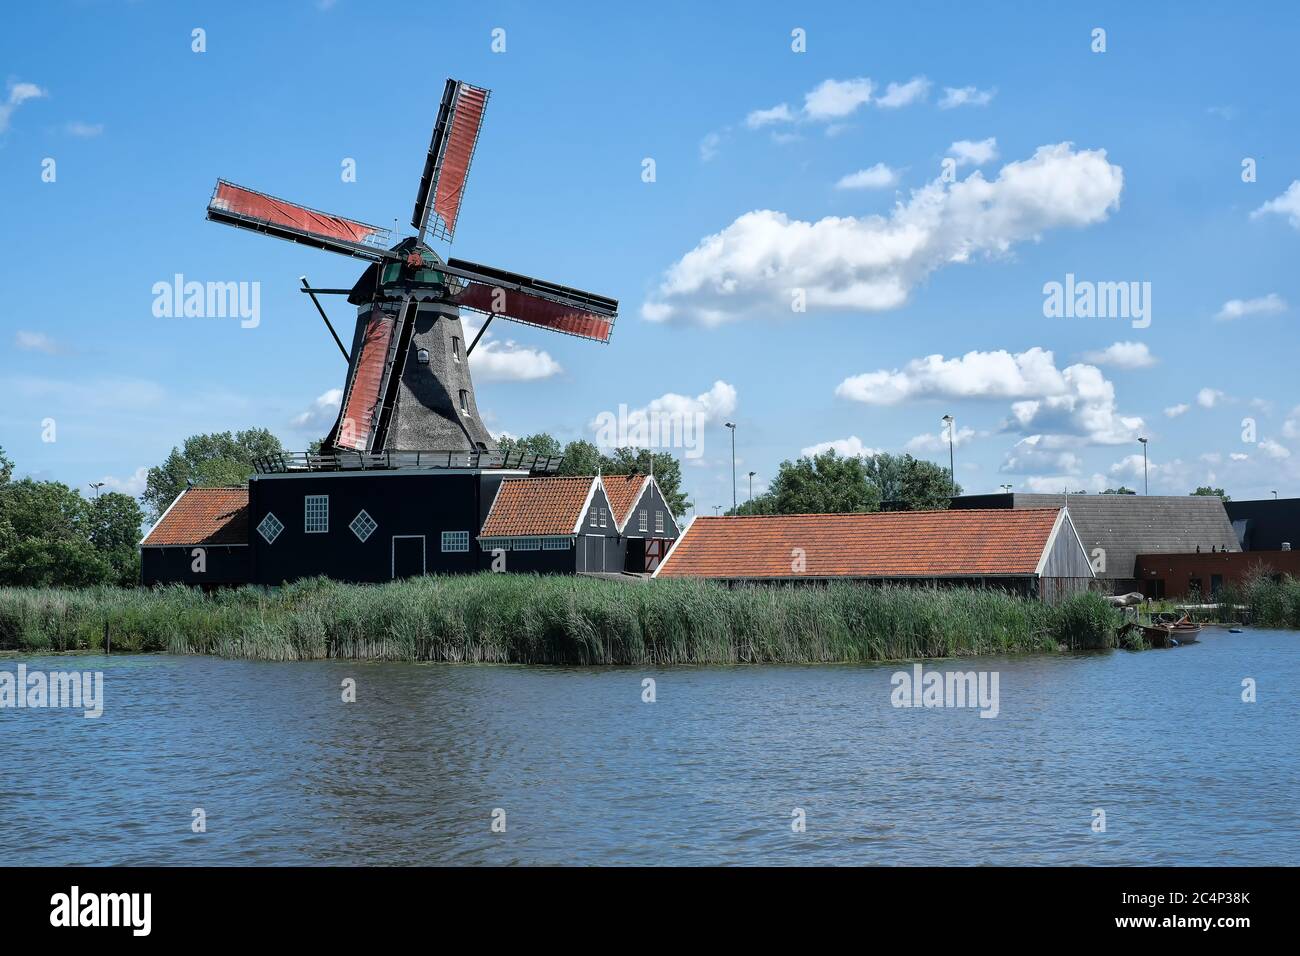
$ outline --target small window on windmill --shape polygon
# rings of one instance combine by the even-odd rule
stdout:
[[[458,364],[461,362],[461,342],[459,337],[453,336],[451,340],[452,346],[452,361]]]
[[[421,365],[428,365],[430,360],[430,354],[428,349],[421,348],[417,350],[417,362]]]
[[[468,414],[468,391],[463,389],[459,391],[460,411],[464,414]]]

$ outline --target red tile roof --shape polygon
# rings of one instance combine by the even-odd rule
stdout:
[[[622,527],[635,504],[639,500],[645,486],[649,479],[647,475],[634,474],[636,475],[616,475],[602,476],[602,481],[616,525]]]
[[[241,544],[248,544],[248,489],[244,487],[195,487],[182,492],[143,541],[142,546]]]
[[[504,479],[499,489],[479,537],[505,537],[573,534],[591,490],[595,478],[589,476]]]
[[[660,576],[732,578],[851,577],[918,577],[1034,574],[1061,509],[1009,509],[773,516],[697,517],[657,572]],[[804,566],[796,571],[797,548],[803,550]]]

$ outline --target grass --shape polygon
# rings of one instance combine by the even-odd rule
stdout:
[[[88,589],[0,589],[0,650],[102,650],[105,622],[111,630],[113,651],[190,653],[273,660],[328,658],[576,664],[786,663],[872,661],[1114,647],[1118,614],[1093,593],[1053,606],[996,592],[965,589],[938,590],[839,583],[823,587],[726,587],[699,580],[667,580],[638,584],[568,577],[485,574],[470,576],[416,578],[383,585],[348,585],[317,578],[273,590],[245,587],[206,594],[179,585],[156,590]]]
[[[1239,583],[1229,583],[1220,590],[1217,597],[1217,607],[1199,615],[1202,619],[1223,623],[1237,623],[1243,620],[1253,625],[1271,627],[1300,628],[1300,580],[1287,575],[1274,579],[1269,569],[1260,567]],[[1242,607],[1246,612],[1243,616]]]

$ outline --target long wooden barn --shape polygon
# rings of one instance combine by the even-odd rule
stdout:
[[[1026,510],[963,510],[834,514],[698,517],[691,523],[657,571],[655,577],[698,577],[733,583],[813,583],[839,580],[943,586],[993,587],[1050,601],[1091,587],[1094,575],[1067,508]]]

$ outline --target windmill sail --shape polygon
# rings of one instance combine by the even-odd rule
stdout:
[[[394,317],[376,307],[370,313],[358,345],[354,350],[347,390],[343,400],[336,435],[332,436],[334,445],[356,451],[367,451],[384,377],[390,342],[394,328]]]
[[[439,269],[462,280],[465,286],[454,299],[458,305],[522,323],[602,342],[609,342],[619,303],[610,298],[459,259],[451,259]]]
[[[323,249],[376,262],[396,258],[387,248],[391,232],[379,227],[322,212],[237,185],[220,179],[207,208],[207,219]]]
[[[448,78],[435,124],[430,145],[417,193],[411,224],[423,238],[433,217],[433,233],[440,238],[451,239],[454,233],[470,164],[472,160],[490,91]]]

